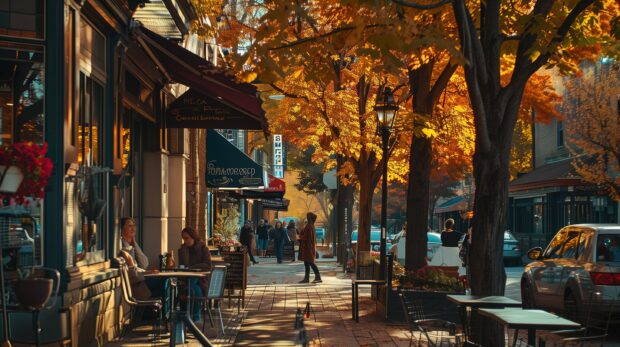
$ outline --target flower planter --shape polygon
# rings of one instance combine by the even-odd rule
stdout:
[[[446,296],[450,294],[464,294],[459,292],[433,292],[405,289],[401,289],[403,294],[416,300],[421,306],[427,319],[442,319],[456,323],[460,323],[459,313],[456,304],[447,300]],[[406,322],[400,298],[397,289],[390,289],[388,293],[389,294],[388,303],[389,307],[388,314],[388,320],[391,322],[405,323]]]
[[[25,278],[27,279],[16,280],[13,285],[16,297],[20,304],[25,307],[39,309],[43,307],[47,302],[52,292],[53,280],[48,278]]]
[[[13,193],[17,192],[24,178],[24,176],[20,168],[16,166],[9,166],[8,169],[4,165],[0,165],[0,177],[4,172],[4,177],[0,185],[0,192],[9,193]]]

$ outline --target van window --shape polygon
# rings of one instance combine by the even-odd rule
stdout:
[[[549,244],[544,254],[544,258],[561,258],[563,251],[563,247],[568,237],[568,230],[561,230],[552,240]]]
[[[566,242],[564,245],[564,250],[561,258],[571,259],[575,259],[577,257],[578,253],[579,244],[581,232],[572,231],[568,233],[568,237]]]
[[[620,262],[620,235],[614,234],[599,234],[597,242],[597,253],[596,257],[597,261],[601,261]]]

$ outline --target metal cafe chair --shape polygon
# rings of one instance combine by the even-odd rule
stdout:
[[[123,297],[123,301],[130,306],[129,322],[128,324],[124,324],[119,338],[123,338],[127,333],[131,332],[136,325],[136,315],[138,308],[152,307],[159,316],[159,318],[154,322],[153,330],[155,334],[153,343],[158,339],[159,331],[161,326],[162,314],[162,303],[160,299],[144,300],[137,299],[133,297],[129,274],[128,266],[124,260],[125,259],[118,259],[121,276],[121,284]]]
[[[203,315],[208,315],[210,324],[213,328],[213,318],[211,310],[211,304],[213,303],[215,309],[219,317],[220,325],[219,323],[220,334],[224,334],[225,329],[221,311],[221,303],[224,298],[225,281],[227,268],[225,266],[215,265],[211,271],[208,290],[205,296],[193,297],[194,304],[201,304]],[[203,319],[202,332],[205,328],[206,319]]]
[[[427,346],[432,346],[434,347],[438,345],[431,337],[430,334],[438,332],[444,333],[448,333],[450,337],[453,336],[456,338],[456,325],[455,323],[440,319],[428,319],[425,314],[423,308],[416,300],[406,296],[401,292],[399,295],[406,320],[411,336],[409,346],[412,345],[415,331],[420,331],[420,338],[418,342],[418,346],[422,346],[422,337],[424,336]],[[442,345],[444,335],[441,333],[439,345]]]
[[[587,305],[588,307],[585,319],[582,328],[574,330],[553,331],[552,334],[563,337],[559,342],[562,347],[573,346],[582,346],[585,344],[592,346],[597,343],[601,344],[598,346],[604,346],[609,330],[610,325],[614,322],[616,311],[618,304],[616,298],[612,298],[610,303],[607,305],[609,309],[604,319],[597,319],[592,314],[592,304]],[[592,292],[590,296],[590,303],[593,302],[594,295],[601,293]]]

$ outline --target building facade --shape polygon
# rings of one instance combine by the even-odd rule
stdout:
[[[560,228],[569,224],[586,223],[618,223],[619,219],[618,203],[609,198],[607,191],[584,181],[576,172],[572,164],[574,158],[568,148],[571,135],[566,133],[565,121],[574,120],[583,115],[562,112],[565,120],[553,119],[549,124],[535,123],[533,127],[533,170],[512,181],[510,187],[507,226],[520,241],[526,249],[536,246],[545,246]],[[597,70],[599,74],[607,67],[602,60],[596,63],[582,66],[584,74],[581,78],[591,78],[597,83]],[[563,106],[578,102],[565,94],[561,111],[569,109]],[[562,79],[556,78],[554,83],[557,91],[563,92],[564,88]]]
[[[126,312],[123,308],[119,277],[112,260],[118,254],[120,241],[120,217],[133,217],[138,227],[138,241],[149,258],[152,267],[157,267],[158,256],[170,249],[177,249],[181,242],[179,231],[190,222],[205,230],[206,188],[199,200],[191,200],[195,182],[204,176],[204,129],[189,130],[182,127],[168,128],[166,117],[173,102],[192,87],[214,98],[219,95],[215,83],[221,89],[223,103],[257,97],[254,89],[217,74],[208,81],[201,68],[213,69],[220,54],[218,46],[190,34],[190,24],[198,18],[188,0],[153,0],[149,1],[113,0],[50,1],[40,0],[7,0],[0,3],[0,144],[28,141],[48,145],[48,156],[53,160],[54,170],[44,199],[28,206],[27,211],[37,225],[31,229],[33,241],[34,265],[60,270],[62,278],[57,304],[64,312],[61,316],[58,310],[47,310],[41,315],[43,340],[56,340],[67,334],[74,346],[101,345],[117,336]],[[11,337],[16,340],[33,342],[31,315],[11,315]],[[201,66],[178,66],[176,55],[188,56]],[[260,113],[260,102],[246,103],[237,108],[251,107],[249,112]],[[62,330],[60,321],[70,320]],[[201,145],[191,147],[192,141]]]

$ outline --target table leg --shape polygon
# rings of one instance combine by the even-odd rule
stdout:
[[[41,328],[40,324],[39,315],[40,311],[36,309],[33,313],[33,323],[35,330],[35,342],[37,347],[40,346],[40,338]]]
[[[528,328],[528,345],[532,346],[536,346],[536,329],[534,329],[530,328],[529,330]]]
[[[465,340],[469,340],[469,323],[467,315],[467,306],[463,305],[459,305],[459,307],[460,317],[462,322],[463,328],[463,332],[465,339]]]
[[[351,286],[352,300],[352,319],[355,320],[355,297],[354,290],[354,286],[353,282]]]
[[[187,313],[184,314],[183,320],[190,330],[194,336],[202,345],[203,346],[208,346],[208,347],[212,346],[212,345],[208,339],[196,326]]]
[[[355,288],[355,301],[356,305],[355,314],[355,318],[356,322],[359,322],[359,287],[356,283]]]

